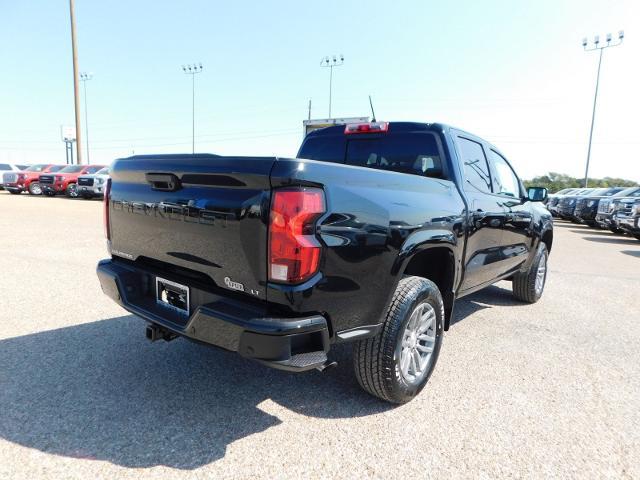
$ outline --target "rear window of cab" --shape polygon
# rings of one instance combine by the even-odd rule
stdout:
[[[443,178],[443,168],[439,145],[434,134],[429,132],[399,132],[392,134],[380,134],[370,135],[366,134],[343,136],[335,135],[319,136],[306,139],[298,155],[300,158],[365,167],[424,176]]]

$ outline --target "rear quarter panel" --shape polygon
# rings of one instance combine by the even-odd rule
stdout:
[[[463,241],[463,217],[465,206],[453,182],[407,174],[307,160],[279,159],[273,167],[271,178],[273,188],[295,185],[319,186],[323,188],[326,196],[327,212],[318,222],[318,233],[324,245],[320,274],[304,284],[293,288],[269,283],[267,291],[268,302],[293,312],[322,312],[330,318],[334,332],[381,322],[407,260],[419,250],[433,246],[448,245],[459,259]]]

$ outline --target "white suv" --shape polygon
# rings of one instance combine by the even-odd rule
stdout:
[[[93,174],[82,175],[78,177],[77,186],[77,190],[78,196],[82,196],[85,199],[104,195],[104,188],[109,177],[109,167],[105,167]]]

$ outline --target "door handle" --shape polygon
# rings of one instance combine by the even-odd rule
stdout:
[[[148,183],[150,183],[153,190],[168,191],[175,191],[180,189],[181,187],[180,181],[177,176],[173,174],[157,173],[146,173],[145,177]]]

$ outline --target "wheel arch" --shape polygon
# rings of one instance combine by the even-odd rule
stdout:
[[[448,330],[455,302],[455,289],[457,274],[457,267],[458,262],[455,250],[449,246],[441,245],[430,245],[417,251],[407,259],[402,270],[402,276],[416,276],[428,279],[435,283],[442,295],[445,311],[445,322],[444,329]]]

